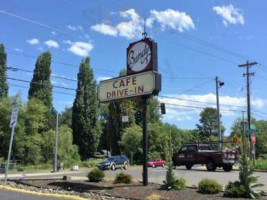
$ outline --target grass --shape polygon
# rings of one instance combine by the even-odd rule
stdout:
[[[266,170],[267,170],[267,160],[263,160],[259,159],[260,160],[256,160],[256,162],[255,169]]]
[[[53,171],[53,164],[51,163],[44,163],[46,164],[30,165],[25,165],[17,164],[15,169],[10,169],[8,170],[9,174],[13,174],[30,173],[43,173],[48,172],[46,173]],[[77,164],[79,167],[79,171],[85,171],[89,168],[97,167],[98,163],[99,163],[103,160],[101,159],[97,159],[95,160],[86,161],[78,162]],[[67,166],[65,166],[63,171],[69,171],[71,167]],[[18,170],[18,169],[22,169],[23,170]]]

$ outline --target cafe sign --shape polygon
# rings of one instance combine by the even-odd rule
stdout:
[[[155,73],[152,71],[147,71],[149,72],[140,73],[122,77],[101,81],[98,87],[98,98],[100,102],[106,102],[121,99],[139,96],[157,94],[161,89],[161,78],[160,74]]]
[[[147,71],[157,71],[157,45],[154,41],[149,38],[145,38],[145,39],[132,43],[131,43],[127,49],[127,73],[128,75],[142,72]]]

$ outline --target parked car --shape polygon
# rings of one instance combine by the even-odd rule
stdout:
[[[117,155],[119,156],[114,156],[107,158],[102,162],[98,164],[98,167],[102,170],[107,170],[112,169],[110,170],[115,170],[119,168],[127,169],[129,165],[129,161],[128,157],[127,157],[123,155]]]
[[[184,165],[189,170],[191,169],[193,165],[199,164],[206,165],[207,170],[210,171],[215,171],[217,167],[222,167],[224,171],[228,172],[232,170],[233,166],[238,160],[238,152],[235,150],[221,150],[223,151],[214,150],[212,144],[198,143],[191,143],[189,144],[184,144],[180,149],[180,150],[174,153],[172,159],[174,168],[175,167]]]
[[[149,167],[153,167],[154,168],[159,166],[164,167],[166,163],[163,159],[151,159],[147,162],[147,166]]]

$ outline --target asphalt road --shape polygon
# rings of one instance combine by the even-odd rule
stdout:
[[[58,198],[48,197],[36,195],[20,193],[21,192],[12,192],[4,190],[1,190],[0,188],[0,199],[3,200],[61,200]]]
[[[197,186],[199,182],[204,178],[208,178],[213,179],[217,181],[221,184],[225,186],[230,181],[234,181],[238,180],[239,171],[224,172],[223,170],[217,169],[216,172],[208,172],[205,167],[194,167],[190,170],[186,170],[185,167],[179,167],[174,170],[175,175],[186,180],[188,186]],[[76,179],[85,180],[88,172],[63,172],[59,173],[37,174],[29,174],[11,175],[9,179],[32,178],[61,178],[65,175],[71,176]],[[127,170],[121,170],[119,169],[115,171],[105,171],[106,177],[108,179],[114,179],[116,174],[120,172],[124,172],[130,174],[137,180],[142,181],[142,167],[132,167]],[[166,172],[166,168],[159,167],[157,168],[149,168],[148,181],[156,183],[162,183],[165,178]],[[258,182],[265,184],[261,189],[267,192],[267,172],[256,172],[255,175],[259,177]],[[1,177],[0,175],[0,179],[2,179]]]

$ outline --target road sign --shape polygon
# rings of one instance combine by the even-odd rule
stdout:
[[[11,115],[10,126],[11,128],[16,126],[18,113],[19,109],[17,108],[13,108],[12,111]]]
[[[127,116],[122,116],[122,122],[129,122],[129,117]]]
[[[139,96],[147,95],[156,94],[161,90],[161,78],[160,74],[155,73],[151,71],[147,71],[149,72],[140,73],[132,75],[120,77],[112,79],[101,81],[98,87],[98,98],[100,102],[105,102],[132,97]]]
[[[256,135],[253,133],[251,136],[251,142],[254,144],[256,144]]]

